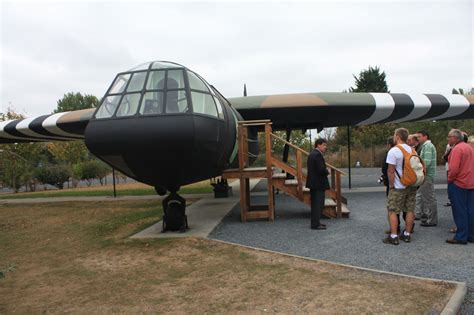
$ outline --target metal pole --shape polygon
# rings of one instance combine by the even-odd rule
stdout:
[[[116,169],[112,168],[113,182],[113,195],[115,199],[116,196],[116,190],[115,175],[115,170]]]
[[[351,136],[350,127],[351,126],[347,125],[347,132],[348,150],[348,175],[349,185],[349,189],[351,189]]]

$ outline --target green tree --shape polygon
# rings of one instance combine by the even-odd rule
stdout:
[[[35,171],[35,176],[41,183],[45,184],[49,184],[55,186],[60,189],[63,189],[65,182],[69,180],[70,176],[70,169],[65,165],[47,165],[39,167]]]
[[[44,143],[13,143],[9,144],[4,144],[0,145],[0,180],[4,185],[13,189],[16,194],[23,185],[26,189],[35,190],[36,186],[34,174],[34,170],[41,161],[45,158],[44,156],[46,152]],[[7,113],[0,113],[0,120],[23,119],[22,115],[18,114],[13,110],[8,108]]]
[[[73,174],[79,179],[86,181],[89,187],[94,179],[98,179],[102,186],[103,182],[103,178],[109,173],[110,173],[110,169],[107,165],[102,162],[98,160],[91,160],[76,164],[73,168]]]
[[[58,100],[57,107],[54,111],[55,113],[78,110],[92,108],[96,107],[99,103],[98,98],[92,95],[84,95],[84,96],[80,93],[68,92],[70,93],[65,94],[62,99]]]
[[[380,72],[380,67],[373,67],[369,66],[369,68],[361,71],[358,77],[354,75],[353,76],[355,80],[355,87],[352,87],[348,90],[351,92],[388,92],[388,86],[386,80],[386,75],[384,71]]]
[[[55,142],[48,144],[48,150],[54,157],[57,163],[61,163],[66,164],[70,171],[73,175],[72,180],[72,186],[77,187],[79,178],[75,178],[73,170],[73,165],[83,162],[90,159],[89,153],[83,141],[70,141],[68,142]],[[64,95],[62,99],[58,100],[57,107],[53,112],[56,113],[67,111],[71,111],[96,107],[100,101],[94,95],[83,95],[80,93],[71,92]]]

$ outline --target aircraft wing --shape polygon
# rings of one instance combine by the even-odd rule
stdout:
[[[274,128],[281,129],[306,129],[352,125],[365,125],[391,122],[396,123],[414,121],[452,119],[474,119],[474,95],[411,94],[391,93],[305,93],[301,94],[266,95],[231,98],[227,99],[245,120],[253,120],[268,119],[272,120]]]
[[[0,121],[0,143],[30,142],[47,141],[67,141],[84,139],[84,131],[96,108],[45,115],[17,120]]]

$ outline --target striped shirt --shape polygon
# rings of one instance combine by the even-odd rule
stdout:
[[[430,178],[433,181],[435,176],[437,163],[436,149],[434,145],[433,145],[429,139],[422,144],[420,156],[423,161],[424,161],[426,169],[426,177]]]

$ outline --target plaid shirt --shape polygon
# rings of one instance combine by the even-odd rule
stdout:
[[[432,180],[434,180],[435,175],[436,171],[437,162],[436,155],[436,149],[434,145],[432,144],[430,140],[428,140],[422,144],[420,156],[423,161],[424,161],[426,169],[426,176]]]

